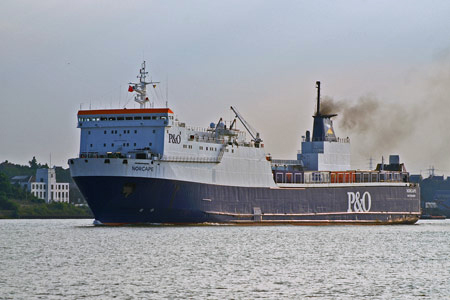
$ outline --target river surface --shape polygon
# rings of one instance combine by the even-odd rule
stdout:
[[[450,220],[420,221],[417,225],[389,226],[276,226],[248,227],[226,226],[160,227],[94,227],[91,220],[0,220],[0,299],[265,299],[450,299]]]

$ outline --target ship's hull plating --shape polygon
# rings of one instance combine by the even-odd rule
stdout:
[[[187,224],[220,223],[254,225],[288,224],[311,225],[340,224],[409,224],[417,222],[420,213],[419,188],[406,186],[368,186],[280,188],[237,187],[152,178],[92,176],[79,176],[74,179],[87,201],[97,220],[103,224]]]

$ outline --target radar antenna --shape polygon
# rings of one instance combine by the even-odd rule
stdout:
[[[149,106],[152,107],[154,106],[154,102],[150,101],[149,97],[147,95],[147,91],[146,87],[149,83],[150,84],[155,88],[157,83],[158,84],[161,82],[157,82],[149,81],[151,82],[146,82],[146,77],[148,73],[147,71],[146,73],[146,63],[147,62],[143,61],[140,71],[139,75],[137,77],[140,81],[136,83],[131,82],[129,83],[130,85],[128,91],[131,92],[135,92],[137,93],[134,100],[140,104],[140,108],[145,108],[147,102],[148,104],[149,102]]]

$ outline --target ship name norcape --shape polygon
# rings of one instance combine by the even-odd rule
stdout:
[[[153,167],[149,166],[132,166],[132,171],[151,171],[151,172],[153,171]]]
[[[347,192],[348,198],[348,208],[347,212],[369,212],[371,207],[371,197],[370,193],[367,191],[361,195],[360,192]]]

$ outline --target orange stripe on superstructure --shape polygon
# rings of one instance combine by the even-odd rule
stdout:
[[[116,114],[138,114],[159,113],[170,113],[174,114],[172,110],[168,108],[145,108],[141,109],[114,109],[92,110],[82,110],[78,111],[78,115],[104,115],[109,114],[107,115]]]

